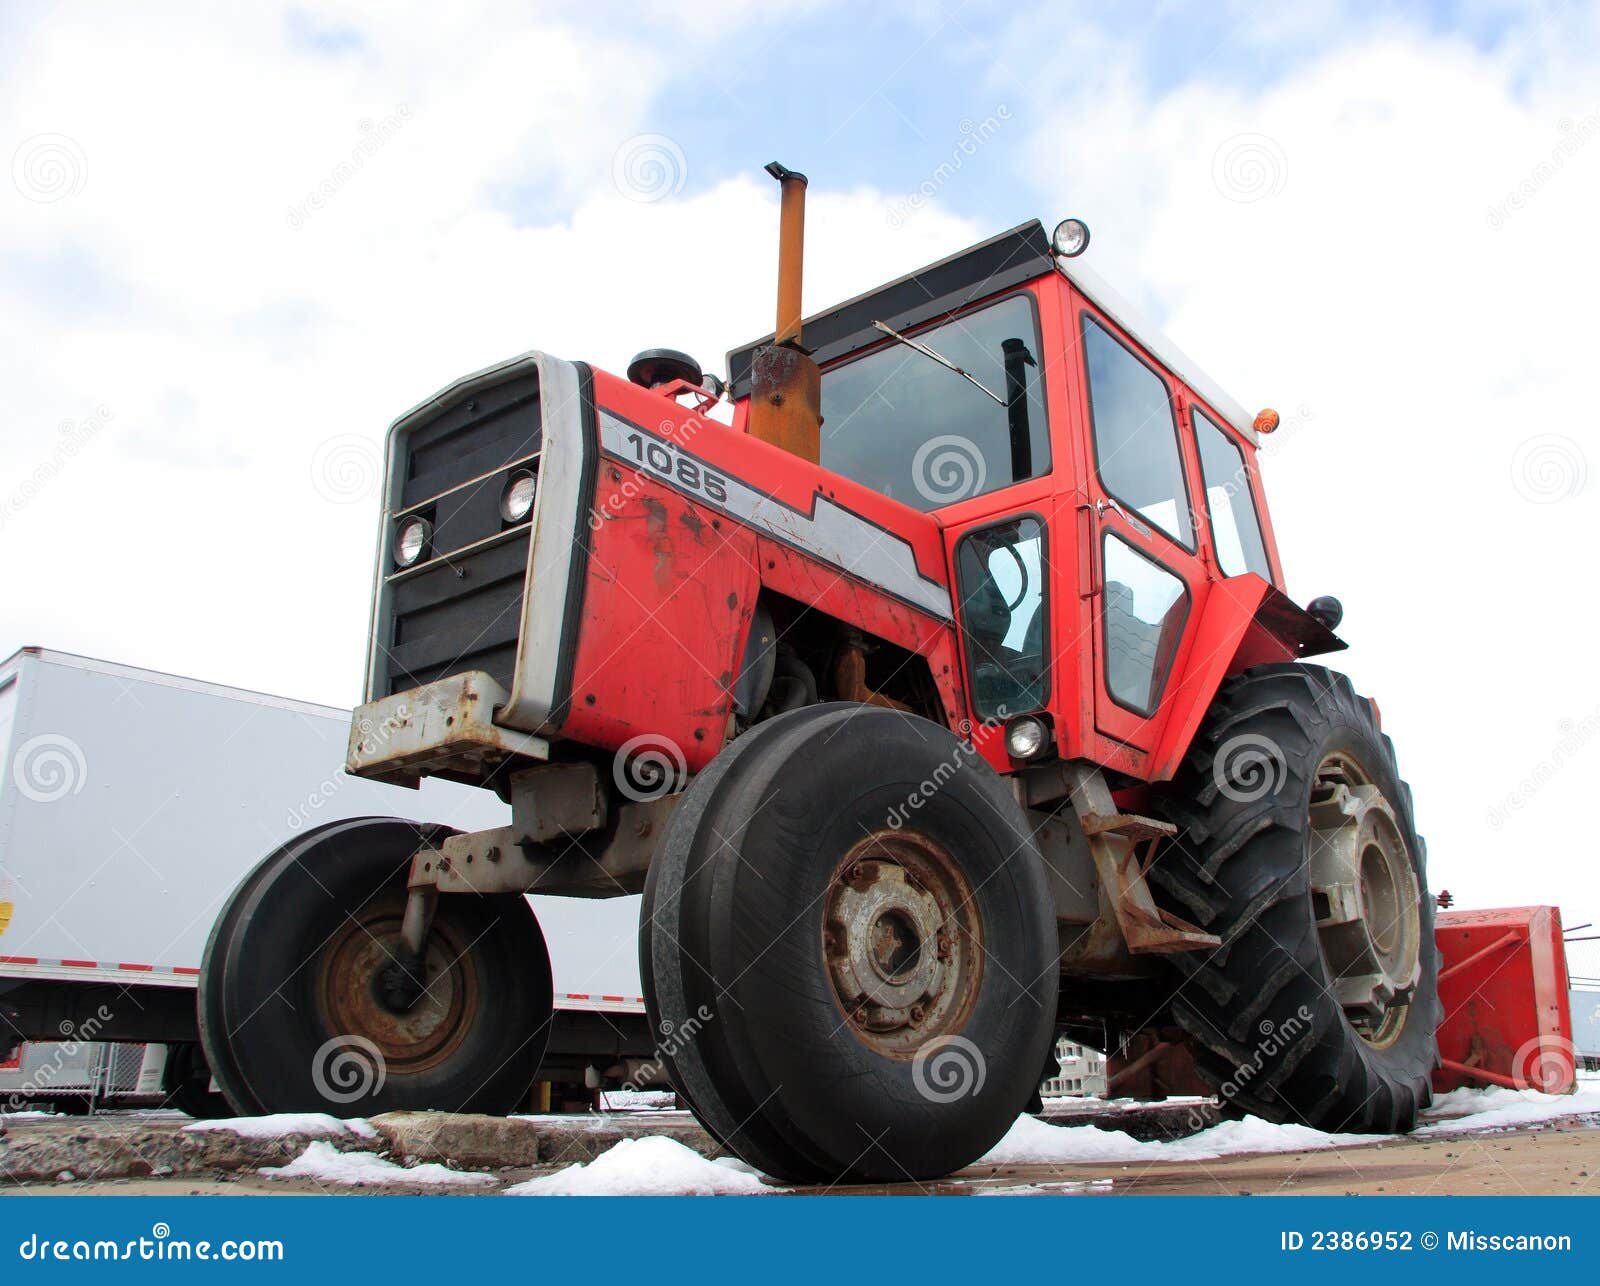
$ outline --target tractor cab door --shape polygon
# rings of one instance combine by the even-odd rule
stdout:
[[[1173,682],[1185,640],[1199,616],[1208,583],[1195,504],[1189,492],[1189,449],[1180,425],[1177,384],[1132,343],[1116,325],[1085,303],[1077,307],[1076,336],[1081,362],[1083,457],[1087,462],[1079,524],[1087,592],[1080,627],[1087,636],[1093,672],[1093,727],[1116,752],[1108,757],[1139,773],[1161,730],[1163,700]]]

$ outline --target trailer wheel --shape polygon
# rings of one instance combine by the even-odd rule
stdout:
[[[381,983],[400,933],[410,858],[430,829],[394,819],[358,818],[333,823],[301,835],[269,856],[236,890],[213,929],[202,968],[199,1003],[201,1035],[207,1059],[228,1100],[241,1114],[321,1110],[344,1116],[427,1109],[498,1114],[516,1109],[528,1094],[547,1041],[552,1011],[550,967],[544,939],[530,905],[519,895],[441,895],[427,942],[425,991],[409,1008],[396,1008]]]
[[[887,709],[837,703],[806,708],[765,721],[733,743],[693,783],[670,821],[651,864],[641,911],[641,970],[648,1013],[674,1087],[716,1137],[753,1166],[792,1183],[935,1178],[977,1160],[1001,1138],[1026,1107],[1053,1035],[1059,964],[1052,904],[1041,861],[1021,809],[1001,779],[947,728]]]
[[[1373,708],[1341,674],[1303,664],[1275,664],[1256,667],[1224,684],[1179,775],[1159,795],[1156,808],[1181,827],[1179,835],[1162,849],[1150,874],[1158,899],[1223,939],[1220,949],[1177,957],[1183,981],[1172,1003],[1173,1017],[1195,1042],[1197,1069],[1230,1103],[1271,1120],[1304,1123],[1321,1129],[1381,1133],[1410,1130],[1429,1101],[1440,1009],[1431,899],[1427,888],[1424,844],[1415,831],[1409,789],[1399,777],[1392,744],[1379,728]]]
[[[228,1116],[231,1109],[224,1094],[211,1089],[212,1074],[201,1047],[196,1042],[182,1042],[168,1046],[166,1066],[163,1075],[163,1088],[167,1095],[167,1106],[174,1107],[197,1119],[214,1119]]]

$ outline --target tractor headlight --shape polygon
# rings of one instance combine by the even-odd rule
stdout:
[[[1050,745],[1050,731],[1044,720],[1032,715],[1024,715],[1013,719],[1006,725],[1005,736],[1006,749],[1011,757],[1020,760],[1032,759],[1042,754]]]
[[[1054,230],[1051,241],[1052,248],[1056,254],[1068,258],[1075,257],[1081,254],[1087,249],[1090,239],[1090,232],[1086,223],[1079,219],[1069,218],[1059,223]]]
[[[535,476],[531,471],[520,469],[512,473],[503,491],[500,502],[500,513],[507,523],[518,523],[528,516],[533,506],[536,487]]]
[[[425,518],[413,517],[403,521],[398,530],[393,553],[394,561],[402,568],[411,567],[419,561],[427,550],[432,536],[432,524]]]

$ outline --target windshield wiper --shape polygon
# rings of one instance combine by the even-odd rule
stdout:
[[[947,369],[971,383],[999,405],[1006,406],[1005,400],[991,390],[967,371],[931,348],[895,330],[880,320],[874,320],[873,325],[877,330],[935,361]]]

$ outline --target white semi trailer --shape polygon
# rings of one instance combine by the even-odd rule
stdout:
[[[225,899],[265,856],[299,833],[346,818],[379,815],[470,830],[507,824],[510,812],[491,792],[430,778],[414,791],[348,776],[343,770],[350,727],[348,711],[36,648],[24,648],[0,664],[0,1042],[0,1063],[14,1061],[18,1042],[131,1042],[169,1045],[168,1080],[191,1087],[190,1102],[198,1106],[211,1079],[198,1050],[195,993],[209,933]],[[568,1085],[639,1078],[639,1062],[652,1053],[633,946],[639,899],[531,898],[549,948],[555,1009],[540,1079]]]

